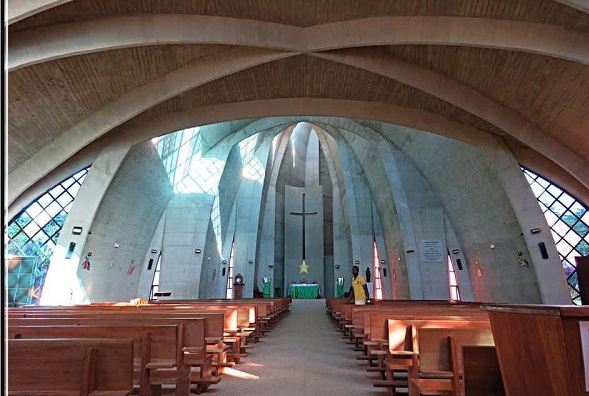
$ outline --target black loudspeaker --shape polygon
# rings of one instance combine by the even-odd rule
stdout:
[[[153,259],[149,259],[149,261],[147,269],[150,270],[152,269],[153,261]]]
[[[457,259],[456,262],[458,270],[462,270],[463,268],[462,269],[462,264],[460,259]]]
[[[543,242],[541,242],[538,244],[540,249],[541,255],[543,259],[547,259],[549,258],[548,253],[546,249],[545,243]]]
[[[386,277],[387,275],[387,269],[385,268],[383,268],[383,276]]]
[[[226,268],[223,268],[222,271],[222,276],[225,276],[226,274]]]
[[[71,259],[71,257],[75,248],[76,245],[75,242],[70,242],[68,250],[66,254],[66,259]]]

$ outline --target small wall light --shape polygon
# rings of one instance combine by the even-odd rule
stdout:
[[[457,249],[453,249],[452,252],[454,254],[458,254],[459,252],[459,250]]]
[[[155,249],[151,249],[151,253],[153,254],[157,253],[157,250]]]
[[[72,229],[72,234],[76,235],[80,235],[82,233],[83,229],[81,226],[74,226]]]
[[[359,264],[360,263],[358,259],[357,261],[356,259],[355,264]]]
[[[340,267],[339,263],[338,265],[337,263],[334,267],[337,269],[341,268]]]
[[[254,261],[250,259],[249,261],[248,259],[248,263],[250,264],[253,264],[254,262]]]
[[[201,254],[202,252],[203,251],[199,248],[198,248],[196,249],[195,250],[195,254]]]
[[[222,260],[222,264],[226,265],[227,264],[227,260]]]
[[[475,260],[475,265],[477,276],[478,277],[480,278],[483,277],[483,272],[480,266],[480,264],[478,260]]]
[[[273,264],[269,264],[268,266],[269,268],[273,268],[275,266]]]
[[[533,234],[537,234],[541,233],[541,228],[533,228],[529,231]]]
[[[119,248],[120,246],[120,244],[119,243],[115,243],[114,246],[114,248]]]
[[[416,251],[414,249],[410,249],[405,252],[407,253],[412,253]]]
[[[381,262],[382,264],[386,264],[386,260],[384,259],[382,259]]]

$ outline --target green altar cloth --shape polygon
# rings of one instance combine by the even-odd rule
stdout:
[[[291,298],[296,299],[317,299],[319,295],[319,284],[291,284],[289,289]]]

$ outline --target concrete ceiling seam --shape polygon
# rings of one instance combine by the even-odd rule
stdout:
[[[449,17],[380,17],[326,24],[303,28],[274,23],[225,17],[177,14],[146,14],[144,15],[115,17],[29,29],[9,35],[7,65],[8,71],[56,59],[77,55],[130,47],[171,44],[221,44],[247,46],[303,53],[355,47],[405,45],[447,45],[480,47],[536,53],[589,65],[589,34],[551,25],[537,23],[481,18]]]
[[[587,159],[557,140],[548,133],[515,111],[505,106],[469,87],[434,71],[391,57],[387,57],[373,51],[355,50],[344,50],[339,52],[311,54],[314,56],[361,69],[395,80],[425,92],[469,112],[498,127],[516,139],[555,161],[561,166],[577,177],[579,181],[589,188],[589,163]]]
[[[295,55],[295,54],[258,49],[237,47],[225,52],[201,59],[153,80],[126,93],[62,133],[51,142],[10,173],[8,179],[9,202],[21,192],[77,151],[119,125],[146,110],[166,100],[189,90],[248,68]]]

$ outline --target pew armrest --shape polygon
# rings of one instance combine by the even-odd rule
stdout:
[[[145,366],[146,369],[154,369],[171,368],[175,368],[177,365],[175,360],[166,360],[162,359],[160,360],[153,360],[147,363]]]
[[[80,396],[80,391],[61,390],[49,391],[51,390],[42,391],[18,390],[7,391],[7,395],[12,396],[71,396]]]
[[[412,358],[412,357],[414,354],[414,352],[410,351],[394,351],[390,352],[390,354],[393,358],[406,359]]]
[[[89,396],[127,396],[131,394],[133,390],[96,390],[89,393]]]
[[[419,378],[428,379],[449,379],[453,378],[454,375],[452,371],[430,371],[424,372],[420,371],[419,374]]]
[[[183,352],[193,354],[205,353],[205,348],[201,347],[183,347],[182,350]]]

